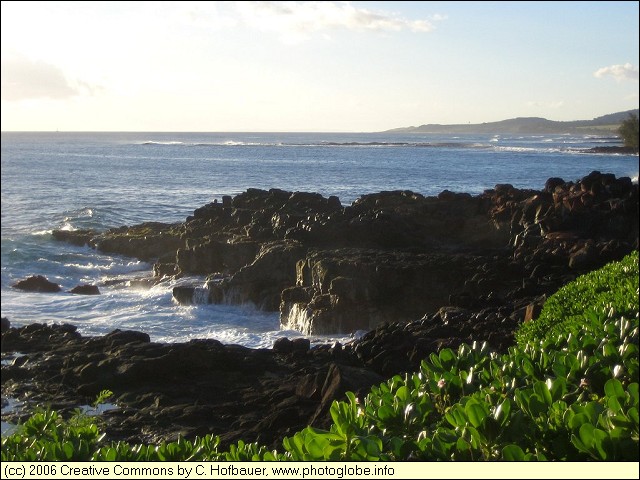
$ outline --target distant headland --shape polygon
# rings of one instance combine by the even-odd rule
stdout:
[[[431,124],[391,129],[383,133],[438,133],[442,134],[471,133],[504,134],[596,134],[600,135],[607,134],[617,135],[617,130],[621,123],[631,114],[639,115],[639,108],[627,111],[610,114],[598,117],[591,120],[563,121],[554,121],[538,117],[521,117],[494,122],[489,122],[478,124]]]

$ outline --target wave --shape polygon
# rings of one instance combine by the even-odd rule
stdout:
[[[124,263],[115,261],[107,264],[85,263],[65,263],[63,267],[84,271],[105,272],[111,275],[118,275],[149,270],[149,263],[138,261],[132,261]]]
[[[454,142],[392,142],[382,141],[360,142],[355,141],[347,142],[324,141],[316,142],[299,143],[295,142],[254,142],[232,141],[225,141],[221,142],[201,142],[195,143],[173,142],[145,142],[141,145],[154,144],[154,145],[169,146],[198,147],[296,147],[414,147],[418,148],[422,147],[443,148],[487,148],[488,146],[480,143]]]
[[[227,140],[228,141],[210,142],[194,142],[172,141],[144,141],[138,144],[141,145],[169,146],[198,147],[225,146],[275,146],[282,145],[278,142],[250,142]]]
[[[505,152],[528,153],[550,153],[565,152],[565,149],[557,148],[547,148],[527,147],[505,146],[496,146],[493,148],[497,151]]]
[[[241,148],[248,147],[316,148],[421,148],[444,149],[494,149],[507,152],[520,152],[527,151],[543,153],[569,152],[574,153],[568,145],[586,148],[590,145],[613,144],[620,143],[618,137],[584,136],[556,136],[504,137],[500,135],[495,135],[485,140],[483,139],[460,141],[409,141],[323,141],[299,142],[254,142],[230,140],[215,142],[146,142],[142,144],[151,144],[159,146],[212,148],[219,147]],[[514,138],[518,141],[514,143],[510,141]]]
[[[44,229],[46,230],[42,230],[36,231],[31,233],[31,235],[36,236],[40,236],[51,235],[53,231],[52,229]]]

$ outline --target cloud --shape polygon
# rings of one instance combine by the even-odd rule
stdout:
[[[103,87],[90,84],[81,80],[70,82],[65,75],[62,69],[52,64],[37,60],[32,60],[24,56],[18,55],[2,60],[1,69],[1,100],[16,101],[48,98],[58,100],[71,98],[84,94],[93,95],[103,91]]]
[[[313,33],[329,30],[341,29],[358,32],[385,32],[406,30],[416,32],[428,32],[434,29],[433,21],[442,21],[445,17],[441,15],[435,15],[430,19],[410,20],[388,12],[374,12],[366,9],[353,7],[350,2],[272,2],[237,2],[236,8],[244,24],[261,30],[278,32],[285,38],[292,38],[301,40],[307,38]]]
[[[6,100],[19,100],[45,98],[58,99],[69,98],[80,94],[79,90],[69,84],[61,69],[53,65],[40,61],[34,61],[21,56],[3,60],[1,66],[1,99]]]
[[[628,80],[638,80],[639,76],[639,70],[630,63],[626,63],[623,65],[613,65],[601,68],[594,72],[594,76],[597,78],[602,78],[606,76],[610,76],[614,77],[617,81]]]

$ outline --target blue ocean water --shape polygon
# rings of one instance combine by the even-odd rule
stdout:
[[[249,188],[309,191],[338,196],[346,206],[362,195],[387,190],[411,190],[426,195],[436,195],[444,190],[477,194],[502,182],[521,188],[541,189],[549,176],[575,181],[595,170],[638,179],[638,156],[583,153],[588,147],[619,144],[611,137],[564,135],[548,136],[304,133],[2,133],[1,173],[2,190],[2,315],[16,325],[38,322],[74,323],[82,334],[104,334],[116,328],[146,331],[154,341],[184,341],[194,338],[212,338],[253,347],[269,347],[279,335],[298,336],[296,332],[281,332],[277,313],[261,312],[249,305],[237,306],[221,305],[177,306],[171,299],[172,282],[167,281],[146,290],[127,287],[126,280],[150,275],[152,265],[129,258],[101,254],[87,247],[77,247],[52,240],[52,229],[108,228],[150,221],[181,222],[195,209],[225,195],[235,195]],[[69,289],[84,282],[99,285],[101,296],[29,293],[10,288],[11,283],[39,273]],[[179,282],[205,281],[191,278]],[[317,338],[312,341],[327,341],[332,339]]]

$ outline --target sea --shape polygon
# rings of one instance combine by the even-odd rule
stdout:
[[[251,305],[179,305],[172,300],[172,288],[178,284],[204,284],[204,278],[194,277],[163,281],[150,288],[136,288],[134,280],[152,276],[152,265],[133,258],[103,254],[89,247],[75,246],[52,239],[52,230],[105,229],[149,221],[180,222],[207,203],[254,188],[312,192],[338,196],[345,207],[364,194],[393,190],[410,190],[430,197],[445,190],[478,194],[501,183],[521,188],[541,189],[550,176],[573,182],[596,170],[638,180],[638,155],[584,153],[591,147],[620,145],[617,137],[585,135],[459,135],[379,133],[134,133],[2,132],[1,139],[1,312],[15,327],[38,322],[76,325],[82,335],[103,335],[116,329],[144,331],[156,342],[183,342],[198,338],[213,338],[227,344],[238,344],[254,348],[269,348],[279,336],[298,337],[298,332],[281,330],[277,312],[264,312]],[[23,292],[10,285],[31,275],[41,275],[61,285],[64,291],[53,294]],[[67,291],[80,284],[96,284],[102,293],[94,296],[74,295]],[[310,337],[312,343],[348,341],[350,337]]]

